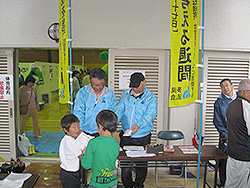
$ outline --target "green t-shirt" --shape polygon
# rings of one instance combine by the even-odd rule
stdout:
[[[118,143],[114,138],[105,136],[100,136],[98,137],[93,139],[89,141],[85,154],[82,157],[81,162],[82,166],[86,169],[88,169],[92,168],[92,175],[90,184],[95,187],[108,187],[116,185],[118,182],[117,178],[117,174],[116,161],[119,154],[119,149],[120,147]]]

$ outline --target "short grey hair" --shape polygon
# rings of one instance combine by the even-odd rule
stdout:
[[[238,88],[238,92],[241,93],[245,91],[245,90],[249,90],[250,92],[250,79],[244,79],[240,81]]]

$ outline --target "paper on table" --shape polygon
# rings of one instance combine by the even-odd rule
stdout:
[[[136,151],[140,151],[144,150],[144,147],[142,146],[123,146],[123,149],[126,150],[133,151],[131,150]]]
[[[0,181],[0,187],[9,188],[17,188],[22,187],[23,184],[25,180],[29,179],[28,178],[32,176],[32,174],[28,173],[10,173],[5,179],[1,180]]]
[[[184,153],[182,154],[197,154],[200,152],[197,150],[198,149],[193,146],[179,146],[180,150]]]
[[[127,156],[128,157],[132,157],[130,158],[137,157],[153,157],[157,155],[153,153],[146,153],[146,151],[144,150],[142,151],[125,151],[125,152]]]
[[[83,132],[76,138],[76,141],[75,139],[74,143],[78,148],[84,150],[82,149],[86,148],[89,141],[91,139],[95,138],[95,137],[88,135]]]

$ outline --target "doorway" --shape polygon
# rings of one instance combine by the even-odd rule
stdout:
[[[25,126],[25,133],[31,143],[35,145],[36,153],[27,157],[30,158],[38,158],[45,157],[58,158],[59,145],[61,138],[65,135],[61,128],[60,123],[61,118],[65,115],[71,113],[70,108],[67,104],[59,104],[58,87],[58,71],[59,53],[58,49],[21,48],[16,50],[17,54],[17,65],[20,69],[20,74],[24,76],[24,80],[29,75],[35,71],[38,72],[35,74],[36,82],[37,96],[39,104],[38,121],[42,134],[42,138],[35,138],[33,131],[33,124],[31,116],[28,119]],[[104,62],[99,56],[101,52],[109,50],[107,49],[72,49],[72,63],[75,70],[81,72],[82,77],[88,72],[95,68],[101,68],[108,63]],[[20,121],[17,127],[19,133]]]

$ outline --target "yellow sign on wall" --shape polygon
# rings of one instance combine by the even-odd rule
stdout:
[[[68,43],[67,38],[68,40],[68,9],[67,11],[68,5],[68,0],[59,0],[59,103],[64,104],[68,102],[70,98],[69,93],[69,76],[67,72],[65,72],[69,69]]]
[[[171,73],[170,88],[169,103],[169,107],[175,107],[187,105],[193,103],[198,97],[198,69],[196,65],[199,63],[199,32],[198,27],[200,23],[200,0],[194,0],[190,1],[184,0],[171,0],[171,65]]]

